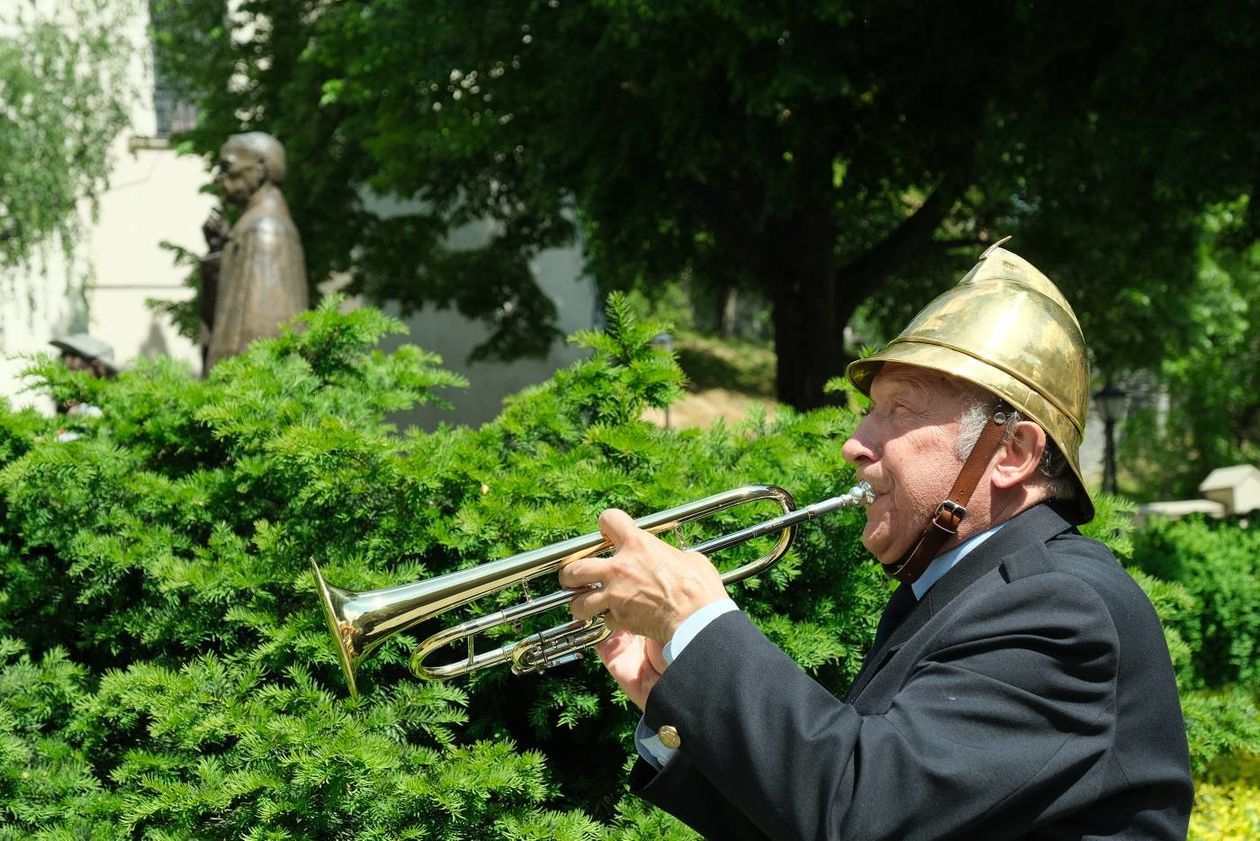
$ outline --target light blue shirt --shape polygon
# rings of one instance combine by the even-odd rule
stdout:
[[[911,584],[916,600],[920,601],[929,589],[942,577],[968,554],[990,537],[998,532],[1006,523],[1002,523],[971,538],[954,548],[936,557],[928,566],[917,580]]]
[[[728,598],[705,605],[690,616],[681,624],[662,651],[667,667],[693,639],[719,615],[739,610],[734,601]],[[676,753],[676,749],[667,748],[645,723],[641,716],[636,729],[635,738],[636,746],[641,756],[658,770]]]
[[[668,667],[694,638],[718,616],[738,609],[734,601],[728,598],[702,607],[683,622],[663,649],[663,656]],[[1003,523],[969,539],[958,546],[936,557],[917,580],[910,585],[917,601],[921,600],[929,589],[969,553],[1002,528]],[[666,747],[647,725],[641,716],[636,729],[635,743],[640,755],[659,772],[678,750]]]

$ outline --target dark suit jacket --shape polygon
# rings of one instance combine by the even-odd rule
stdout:
[[[844,702],[833,697],[763,636],[741,612],[726,613],[703,630],[671,665],[649,696],[644,718],[652,729],[673,725],[681,737],[680,751],[659,774],[641,759],[631,774],[632,790],[714,839],[1151,839],[1185,839],[1192,798],[1184,726],[1166,644],[1150,602],[1104,546],[1081,536],[1052,506],[1041,504],[1011,520],[934,585],[869,661]]]

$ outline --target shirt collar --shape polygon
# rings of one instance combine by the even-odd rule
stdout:
[[[920,577],[910,585],[917,600],[921,600],[928,590],[970,552],[990,537],[998,532],[1006,523],[1003,522],[982,533],[976,535],[950,550],[936,557],[928,566]]]

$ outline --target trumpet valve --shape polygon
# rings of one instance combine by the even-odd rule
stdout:
[[[512,672],[517,675],[541,671],[580,659],[584,648],[597,644],[612,634],[599,617],[591,620],[575,620],[526,637],[514,646],[511,653]]]

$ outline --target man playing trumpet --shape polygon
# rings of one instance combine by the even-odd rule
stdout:
[[[636,739],[641,756],[631,775],[632,790],[714,839],[1184,839],[1192,798],[1184,727],[1167,647],[1150,602],[1105,547],[1075,529],[1094,515],[1078,463],[1089,389],[1085,344],[1077,319],[1058,289],[1029,262],[996,246],[956,286],[933,301],[880,353],[849,365],[847,378],[871,400],[870,411],[844,445],[844,454],[875,493],[862,541],[900,584],[886,608],[865,666],[843,700],[832,696],[763,636],[728,596],[715,569],[703,556],[678,550],[636,527],[624,511],[604,511],[599,527],[618,549],[614,557],[576,560],[559,572],[563,586],[588,589],[572,602],[576,619],[602,615],[615,633],[598,648],[605,667],[643,713]]]

